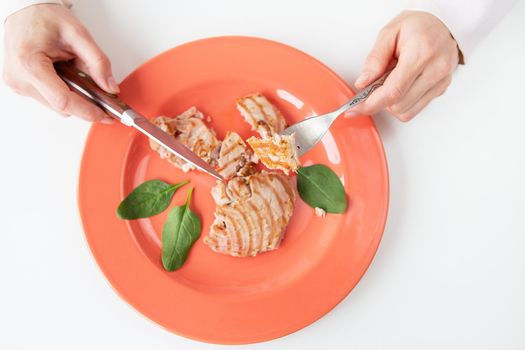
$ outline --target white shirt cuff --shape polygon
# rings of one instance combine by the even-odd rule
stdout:
[[[510,10],[517,0],[416,0],[411,2],[411,10],[417,10],[431,13],[439,19],[445,24],[456,41],[462,53],[465,62],[469,59],[475,47]]]

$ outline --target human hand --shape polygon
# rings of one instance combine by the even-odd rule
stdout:
[[[356,88],[361,89],[376,80],[389,69],[395,66],[383,85],[373,92],[368,99],[347,112],[347,116],[375,113],[385,108],[400,120],[405,122],[410,120],[435,98],[441,95],[445,92],[451,81],[452,74],[458,63],[460,53],[456,42],[445,25],[438,18],[426,12],[404,11],[396,17],[381,30],[373,48],[366,60],[361,73],[355,83]]]
[[[3,74],[4,81],[16,92],[22,95],[31,97],[50,107],[65,116],[74,115],[89,121],[100,121],[104,123],[111,123],[112,119],[98,107],[76,94],[70,91],[66,84],[58,76],[53,66],[53,62],[73,59],[77,67],[89,74],[98,85],[107,92],[116,93],[119,89],[112,75],[110,63],[106,56],[97,45],[86,29],[76,18],[71,11],[62,6],[53,4],[41,4],[27,7],[9,16],[5,23],[5,58]]]

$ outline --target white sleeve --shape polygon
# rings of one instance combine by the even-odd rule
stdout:
[[[42,4],[47,3],[54,4],[58,4],[70,7],[71,5],[70,1],[52,0],[2,0],[0,3],[0,18],[3,23],[8,16],[26,7],[37,4]]]
[[[418,0],[414,0],[410,9],[428,12],[434,15],[438,18],[445,24],[456,41],[463,55],[465,61],[469,58],[474,48],[490,31],[510,10],[517,0]]]

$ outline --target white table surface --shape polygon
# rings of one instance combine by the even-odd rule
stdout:
[[[459,68],[448,92],[433,103],[415,120],[405,125],[382,113],[375,117],[388,157],[391,189],[390,208],[385,234],[376,256],[364,278],[342,303],[320,320],[306,328],[282,339],[240,348],[253,349],[525,349],[525,117],[523,110],[525,71],[525,2],[521,2],[480,45],[466,66]],[[116,295],[94,263],[82,233],[76,201],[79,162],[89,124],[72,118],[66,120],[30,100],[16,95],[2,85],[0,93],[2,112],[0,191],[0,349],[223,349],[228,347],[199,343],[170,333],[138,314]],[[112,60],[118,81],[147,59],[178,44],[203,37],[234,34],[260,36],[290,44],[317,57],[349,81],[353,82],[379,28],[403,8],[394,1],[347,1],[325,0],[321,2],[287,1],[129,1],[79,0],[74,9]]]

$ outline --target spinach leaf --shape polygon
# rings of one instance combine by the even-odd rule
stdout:
[[[175,184],[169,184],[160,180],[151,180],[143,183],[134,189],[120,204],[117,210],[117,214],[119,218],[128,220],[149,217],[158,214],[163,211],[168,207],[173,196],[177,189],[188,183],[190,181],[185,181]]]
[[[201,229],[201,223],[197,215],[190,210],[189,206],[193,188],[189,190],[185,205],[175,207],[170,210],[167,220],[164,225],[162,235],[162,261],[164,268],[168,271],[173,271],[181,267],[186,260],[190,249],[200,235]]]
[[[310,206],[314,208],[318,207],[330,213],[344,213],[347,207],[347,200],[344,188],[340,180],[334,172],[329,168],[320,164],[299,168],[297,174],[297,187],[300,197]]]

